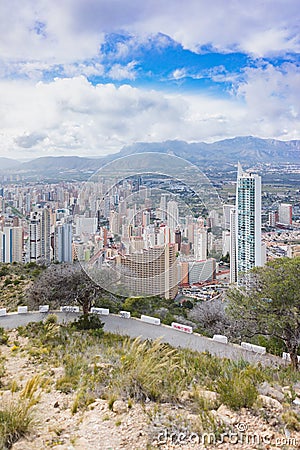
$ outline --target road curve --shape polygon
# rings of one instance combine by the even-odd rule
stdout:
[[[107,316],[101,316],[101,321],[104,322],[104,331],[128,336],[132,338],[141,337],[143,340],[148,339],[154,340],[160,338],[162,342],[167,343],[174,347],[180,348],[184,348],[201,352],[208,352],[213,355],[234,360],[238,360],[243,359],[249,362],[254,363],[260,362],[264,365],[270,365],[277,366],[287,364],[280,358],[269,354],[263,355],[248,351],[235,344],[224,344],[200,335],[196,333],[190,334],[175,330],[168,326],[164,325],[157,326],[143,322],[139,319],[134,318],[124,319],[117,315],[111,314]],[[6,329],[12,329],[20,326],[24,326],[30,322],[35,322],[42,321],[50,313],[56,313],[59,323],[65,323],[73,320],[81,314],[67,312],[53,311],[48,313],[31,312],[23,314],[11,313],[0,317],[0,326]]]

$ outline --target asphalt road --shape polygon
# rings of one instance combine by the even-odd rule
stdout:
[[[208,352],[215,356],[227,358],[233,360],[243,359],[253,363],[260,361],[264,365],[271,365],[276,366],[285,364],[281,358],[270,355],[260,355],[246,350],[235,344],[225,344],[214,341],[212,339],[196,334],[189,334],[175,330],[170,327],[163,325],[158,326],[146,323],[138,319],[125,319],[118,316],[110,314],[109,316],[101,316],[105,331],[128,336],[132,338],[140,337],[143,339],[149,339],[154,340],[159,337],[163,343],[167,343],[174,347],[195,350],[199,352]],[[26,325],[27,323],[41,321],[47,316],[47,313],[31,312],[25,314],[18,314],[12,313],[0,318],[0,326],[6,329],[11,329]],[[54,313],[58,316],[58,321],[61,323],[73,320],[80,314],[76,313],[68,313],[55,311]]]

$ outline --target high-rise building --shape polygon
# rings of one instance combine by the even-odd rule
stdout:
[[[237,242],[237,236],[236,229],[237,223],[236,208],[232,208],[230,212],[230,282],[233,283],[237,281],[237,254],[236,250]]]
[[[56,226],[55,235],[55,259],[59,262],[73,262],[72,247],[72,223],[61,223]]]
[[[198,227],[195,229],[194,240],[194,256],[196,260],[202,261],[207,259],[207,246],[208,242],[207,229],[203,227]]]
[[[41,257],[41,233],[40,218],[37,213],[31,213],[30,221],[29,226],[29,258],[30,262],[39,262]]]
[[[37,262],[50,263],[51,257],[51,235],[50,214],[50,210],[47,208],[43,208],[31,213],[30,221],[29,226],[29,258],[31,262]]]
[[[278,221],[279,223],[285,225],[291,225],[292,223],[292,204],[282,203],[279,205],[278,216],[279,214]]]
[[[178,206],[176,201],[175,201],[172,200],[167,203],[167,224],[171,231],[175,231],[175,230],[178,226],[179,217],[179,213]]]
[[[5,226],[1,232],[0,230],[0,262],[6,263],[19,262],[23,261],[23,228],[18,226],[14,227]]]
[[[237,275],[237,282],[241,281],[242,274],[246,273],[255,266],[262,266],[261,219],[261,177],[255,174],[244,172],[239,163],[238,168],[236,195],[236,253]]]
[[[47,208],[43,208],[40,214],[41,237],[41,259],[42,259],[44,263],[50,263],[51,259],[51,242],[50,235],[51,237],[50,216],[50,210]]]
[[[161,295],[168,299],[175,297],[178,291],[178,271],[176,253],[176,244],[168,244],[161,246],[156,246],[152,248],[146,249],[121,257],[120,262],[123,271],[125,275],[124,282],[132,292],[133,295]]]

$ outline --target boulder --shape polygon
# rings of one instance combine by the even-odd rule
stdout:
[[[116,414],[121,414],[127,412],[127,406],[125,402],[121,400],[116,400],[113,404],[113,409],[112,407],[113,412],[118,413]]]
[[[264,395],[258,395],[258,396],[257,400],[261,402],[264,407],[277,410],[282,410],[283,408],[283,407],[279,401],[271,397]]]

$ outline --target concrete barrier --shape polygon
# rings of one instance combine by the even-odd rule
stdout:
[[[105,308],[100,308],[92,307],[90,311],[92,313],[102,315],[109,315],[109,309]]]
[[[256,353],[262,354],[266,354],[266,347],[264,347],[252,344],[252,351]]]
[[[175,329],[179,331],[185,332],[190,334],[193,333],[193,330],[191,326],[189,326],[182,324],[174,322],[172,322],[171,327],[171,328]]]
[[[291,360],[290,353],[283,352],[282,355],[282,359],[287,361],[290,362],[291,362]],[[296,357],[298,358],[298,362],[300,362],[300,356]]]
[[[141,319],[142,321],[147,323],[156,325],[160,325],[160,323],[161,323],[159,318],[157,318],[145,315],[141,315]]]
[[[245,342],[241,342],[241,347],[246,350],[251,351],[252,351],[252,344]]]
[[[28,313],[28,307],[26,306],[18,306],[17,312],[19,313],[17,314],[24,314]]]
[[[228,344],[228,338],[226,336],[222,335],[214,335],[213,338],[214,341],[226,344]]]
[[[127,319],[131,317],[131,313],[128,311],[121,311],[119,312],[120,316],[120,317],[125,318]]]
[[[77,306],[64,306],[60,307],[60,312],[67,312],[78,313],[79,311],[79,307]]]

